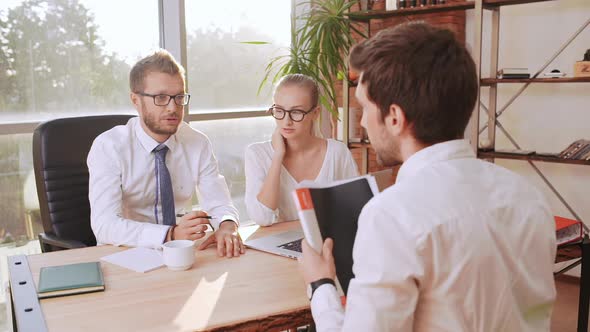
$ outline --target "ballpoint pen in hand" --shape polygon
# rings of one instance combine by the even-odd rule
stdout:
[[[215,217],[211,216],[200,216],[202,217],[198,217],[196,218],[211,219],[216,219]],[[179,213],[175,215],[177,216],[175,217],[179,217],[179,218],[184,216],[185,215],[189,213]]]

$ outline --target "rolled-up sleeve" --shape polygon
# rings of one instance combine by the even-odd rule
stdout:
[[[87,163],[89,171],[89,198],[91,209],[91,226],[98,243],[105,244],[155,248],[164,242],[169,226],[135,221],[122,218],[122,170],[120,159],[116,157],[118,153],[114,147],[104,143],[99,136],[95,141],[92,146],[87,159]]]
[[[238,212],[232,202],[230,193],[224,177],[219,173],[217,161],[213,153],[210,141],[207,139],[201,154],[197,184],[197,191],[198,199],[201,204],[202,209],[206,211],[209,215],[213,216],[212,223],[213,227],[217,230],[221,221],[230,220],[238,224],[239,217]]]
[[[263,164],[262,160],[263,156],[256,151],[253,145],[251,145],[246,149],[245,158],[245,166],[246,186],[245,201],[248,214],[250,219],[262,226],[269,226],[278,221],[278,209],[272,210],[260,202],[257,197],[267,176],[268,170]]]

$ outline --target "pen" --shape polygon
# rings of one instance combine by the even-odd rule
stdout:
[[[215,217],[209,216],[201,216],[203,217],[199,217],[197,218],[210,219],[215,219]],[[176,214],[176,217],[184,217],[182,216],[186,215],[186,212],[185,214]]]

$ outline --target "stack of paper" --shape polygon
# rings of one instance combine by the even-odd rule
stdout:
[[[145,273],[164,266],[163,258],[161,251],[145,248],[135,248],[102,257],[101,260],[138,272]]]

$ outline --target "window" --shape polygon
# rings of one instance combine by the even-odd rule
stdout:
[[[35,122],[62,117],[106,113],[135,113],[129,100],[128,75],[131,66],[138,57],[159,46],[158,1],[134,0],[119,2],[115,11],[112,3],[96,0],[36,1],[8,0],[0,3],[0,125],[10,128],[11,124],[26,121]],[[30,209],[36,199],[36,192],[31,193],[29,187],[35,188],[32,172],[32,134],[0,135],[0,210],[4,211],[0,226],[0,243],[17,241],[24,238],[35,238],[41,228],[38,211]],[[133,13],[133,24],[129,24],[129,13]]]
[[[96,0],[50,1],[13,1],[0,4],[0,92],[0,123],[28,120],[43,120],[71,115],[120,112],[132,112],[129,101],[128,74],[130,67],[138,57],[159,46],[158,13],[158,2],[153,0],[149,2],[136,0],[118,2],[115,11],[112,3]],[[133,24],[129,24],[129,13],[133,13]]]
[[[290,30],[291,0],[250,0],[202,1],[186,0],[187,69],[189,90],[192,96],[191,103],[191,112],[221,110],[266,109],[271,103],[270,87],[268,86],[257,96],[257,91],[264,74],[264,70],[271,57],[287,52],[284,48],[290,46],[291,34]],[[244,44],[245,41],[262,41],[270,43],[265,45]]]
[[[234,204],[238,210],[240,215],[240,220],[245,221],[249,220],[244,203],[245,185],[244,158],[246,147],[251,143],[270,140],[275,124],[275,120],[270,116],[265,117],[235,119],[227,120],[199,121],[190,123],[191,127],[201,131],[209,137],[212,143],[215,156],[216,156],[221,174],[224,176],[229,188]]]

